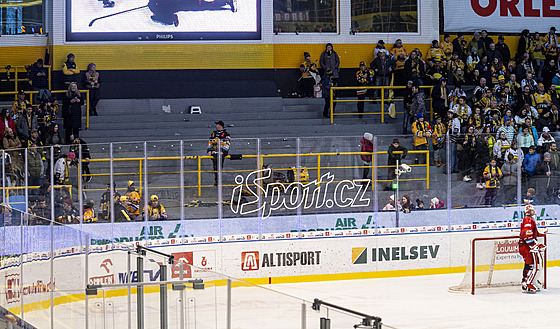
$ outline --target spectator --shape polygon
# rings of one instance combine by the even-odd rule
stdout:
[[[511,54],[510,50],[508,46],[505,42],[505,39],[503,35],[499,35],[498,38],[498,42],[496,45],[496,50],[502,55],[502,59],[504,63],[509,63],[511,58]]]
[[[61,135],[58,124],[56,123],[55,123],[50,126],[46,136],[45,139],[45,146],[53,146],[54,156],[55,161],[60,157],[61,151],[61,146],[64,145],[64,140]],[[48,153],[47,157],[50,157],[50,151],[46,152]]]
[[[159,201],[159,199],[157,195],[153,195],[150,197],[150,201],[148,205],[148,220],[154,221],[165,220],[167,219],[167,216],[166,211],[164,207]],[[146,212],[146,207],[144,207],[143,214],[144,215],[145,210]]]
[[[42,140],[44,141],[49,128],[53,123],[57,121],[58,111],[59,107],[55,98],[50,98],[47,100],[42,101],[36,111],[38,125],[39,127],[38,129],[40,133]]]
[[[77,211],[73,205],[72,201],[69,199],[62,203],[62,211],[57,217],[56,221],[60,223],[67,224],[75,223],[79,223],[80,220],[78,211]]]
[[[524,29],[522,32],[518,42],[518,47],[516,56],[519,57],[523,56],[523,54],[528,53],[530,50],[531,44],[531,40],[528,29]]]
[[[462,89],[460,84],[456,84],[455,86],[448,95],[449,107],[451,109],[458,103],[458,99],[463,96],[466,97],[466,93]]]
[[[28,186],[40,186],[42,183],[42,174],[43,170],[42,165],[42,158],[41,154],[37,150],[37,145],[33,142],[27,150],[28,156],[27,155],[28,173]]]
[[[533,135],[535,146],[538,141],[538,134],[536,128],[532,126],[532,121],[530,118],[526,118],[525,121],[525,123],[529,129],[529,133]],[[521,133],[521,128],[520,131]]]
[[[438,209],[443,208],[441,204],[441,202],[437,197],[433,197],[430,201],[430,209]]]
[[[302,74],[299,80],[300,82],[299,86],[300,92],[301,97],[312,97],[314,85],[320,82],[320,78],[318,76],[318,70],[315,62],[311,62],[310,57],[311,57],[308,52],[304,52],[304,61],[300,66],[300,70]]]
[[[550,95],[551,101],[552,102],[551,109],[555,107],[558,109],[559,107],[560,109],[560,90],[557,91],[556,87],[560,85],[560,72],[556,73],[555,77],[559,77],[558,84],[555,83],[551,84],[548,90],[548,94]]]
[[[539,153],[543,153],[548,151],[551,147],[551,145],[556,143],[554,138],[550,133],[550,129],[546,126],[542,129],[542,133],[540,138],[538,139],[537,144],[537,149]]]
[[[528,188],[526,194],[526,196],[523,201],[524,201],[524,204],[528,204],[537,205],[539,204],[539,202],[535,195],[535,189],[533,188]]]
[[[501,53],[496,49],[496,45],[494,43],[490,43],[484,53],[484,55],[488,56],[488,61],[494,63],[497,58],[500,63],[503,61],[503,57]],[[505,73],[505,67],[504,69],[504,75]]]
[[[24,113],[20,113],[17,120],[16,127],[17,134],[20,138],[21,142],[24,147],[28,147],[28,140],[30,139],[31,131],[38,127],[36,115],[34,113],[32,105],[28,105],[26,110]]]
[[[96,66],[94,63],[90,63],[87,68],[87,70],[85,73],[85,86],[89,91],[89,100],[90,102],[89,107],[90,115],[94,116],[98,116],[96,108],[98,103],[100,99],[100,89],[99,74],[96,70]]]
[[[441,48],[443,52],[445,61],[450,61],[452,57],[453,51],[453,44],[451,43],[450,36],[449,34],[445,34],[444,36],[444,40],[445,41],[441,42]]]
[[[94,201],[90,199],[88,201],[87,199],[83,207],[83,223],[88,223],[97,222],[98,219],[95,216]]]
[[[73,205],[70,193],[68,187],[64,186],[61,186],[58,190],[58,191],[55,195],[54,199],[55,205],[55,218],[59,217],[62,211],[63,205],[65,202],[69,202],[72,207],[73,207]]]
[[[465,63],[466,63],[466,70],[468,74],[472,75],[477,65],[480,61],[480,59],[478,55],[478,52],[476,48],[471,48],[470,51]],[[476,81],[476,84],[478,84],[478,81]]]
[[[113,200],[111,200],[111,185],[107,183],[107,190],[102,195],[100,203],[100,210],[98,216],[100,220],[111,220],[111,207],[113,207],[116,202],[119,202],[121,196],[116,189],[116,185],[117,184],[113,183]],[[115,215],[116,217],[116,212]]]
[[[27,141],[27,144],[23,146],[25,147],[29,147],[29,146],[34,143],[39,148],[39,153],[43,154],[42,153],[45,151],[41,148],[43,148],[43,145],[40,139],[39,138],[39,134],[37,129],[32,129],[31,132],[30,137]]]
[[[375,86],[389,86],[394,65],[393,61],[391,59],[385,52],[382,51],[378,53],[378,56],[370,64],[370,68],[375,74]],[[375,89],[374,98],[378,98],[379,89]],[[384,91],[385,93],[385,99],[388,99],[388,88]]]
[[[523,90],[521,94],[519,96],[517,103],[517,107],[520,109],[524,108],[528,105],[529,107],[527,113],[528,115],[533,116],[538,116],[538,113],[535,108],[534,115],[531,108],[533,103],[533,94],[531,93],[530,86],[525,86],[521,89]]]
[[[556,143],[552,143],[551,145],[550,143],[550,149],[547,151],[550,153],[551,157],[551,167],[553,171],[560,171],[560,153],[558,152]]]
[[[466,83],[466,79],[465,77],[464,70],[458,67],[452,75],[451,78],[455,86],[459,86],[459,87]]]
[[[498,160],[500,162],[500,166],[503,163],[506,151],[510,148],[510,144],[506,137],[506,135],[504,131],[503,131],[498,134],[498,137],[496,141],[493,145],[493,150],[494,158]]]
[[[215,122],[216,130],[212,132],[208,142],[207,152],[209,156],[212,156],[213,168],[215,179],[214,186],[218,186],[218,153],[222,153],[221,162],[221,167],[223,168],[224,159],[228,155],[231,141],[231,137],[224,127],[224,122],[220,120]]]
[[[484,125],[484,120],[481,109],[479,107],[475,107],[474,112],[469,116],[468,123],[469,125],[473,125],[475,129],[475,133],[479,134],[480,133],[482,132]]]
[[[535,174],[541,177],[537,177],[539,190],[542,196],[544,193],[544,200],[548,201],[549,196],[553,194],[553,190],[557,187],[558,172],[553,171],[551,163],[551,155],[549,152],[545,152],[543,155],[542,161],[538,163]]]
[[[485,134],[476,135],[476,131],[475,133],[476,143],[474,157],[474,174],[476,175],[477,183],[477,188],[484,189],[484,181],[483,172],[486,166],[490,160],[489,146],[489,142],[491,135]]]
[[[433,109],[434,113],[440,116],[444,116],[449,108],[449,101],[447,96],[449,92],[447,88],[447,79],[441,78],[438,86],[434,87],[432,91],[432,96],[431,94]]]
[[[456,114],[451,109],[447,113],[448,122],[447,129],[447,133],[449,134],[450,142],[450,147],[449,162],[450,169],[452,173],[458,172],[458,164],[456,160],[457,156],[456,154],[457,150],[457,144],[459,141],[461,131],[460,122]]]
[[[71,135],[70,138],[71,144],[70,151],[75,154],[80,159],[80,144],[81,146],[81,155],[82,163],[81,163],[83,179],[86,183],[90,182],[92,178],[91,173],[89,168],[89,164],[91,159],[90,151],[88,146],[86,142],[78,137]]]
[[[408,80],[406,89],[404,91],[404,99],[403,101],[404,105],[403,126],[403,134],[407,134],[408,132],[408,128],[409,124],[413,121],[413,118],[411,118],[411,114],[410,112],[413,101],[413,95],[414,97],[413,89],[413,85],[414,85],[413,81],[409,81]]]
[[[327,70],[325,76],[324,74],[321,81],[322,89],[322,96],[325,102],[323,110],[323,117],[325,118],[329,118],[330,116],[330,101],[331,87],[335,86],[333,80],[332,75],[333,77],[333,72],[329,70]],[[335,108],[337,103],[333,101],[333,112]],[[333,94],[333,99],[335,99],[334,95]]]
[[[442,119],[440,115],[436,115],[431,138],[432,138],[432,146],[434,154],[434,163],[436,167],[439,167],[446,164],[442,161],[443,157],[443,150],[445,146],[445,133],[447,129],[444,123],[442,123]]]
[[[20,90],[17,95],[17,98],[12,105],[10,115],[14,122],[17,122],[17,117],[18,119],[19,114],[24,114],[24,113],[27,108],[27,107],[31,105],[30,102],[25,99],[25,92],[22,90]]]
[[[542,69],[544,65],[544,62],[546,58],[545,56],[544,41],[540,39],[540,34],[537,32],[535,32],[532,39],[530,48],[528,52],[530,56],[534,62],[535,73],[538,81],[542,81]]]
[[[22,144],[19,139],[11,128],[5,128],[5,133],[3,141],[3,147],[7,152],[11,159],[11,166],[12,174],[16,177],[14,178],[22,179],[24,170],[23,164],[23,160],[21,154]]]
[[[480,76],[485,78],[487,82],[487,83],[492,81],[492,70],[491,63],[493,62],[489,62],[488,57],[487,55],[482,55],[479,62],[478,63],[475,68],[476,69],[480,72]]]
[[[67,185],[69,182],[69,167],[71,163],[75,160],[75,153],[69,153],[61,156],[56,162],[54,168],[54,172],[55,184],[60,185]]]
[[[115,207],[115,221],[129,221],[133,219],[129,214],[127,209],[128,205],[127,197],[125,196],[121,196],[114,205]]]
[[[515,73],[520,80],[526,79],[528,73],[534,74],[534,71],[533,66],[530,60],[529,54],[526,53],[519,59],[515,69]]]
[[[556,68],[555,61],[556,60],[552,59],[547,62],[547,64],[543,67],[542,74],[542,83],[543,83],[546,90],[550,90],[549,89],[552,83],[552,81],[558,71]]]
[[[482,109],[486,105],[481,103],[483,97],[487,92],[488,88],[486,82],[487,84],[487,82],[486,78],[480,78],[478,84],[475,88],[473,94],[472,101],[475,107],[481,107]]]
[[[67,84],[71,84],[72,82],[77,83],[80,70],[78,70],[75,62],[75,58],[74,54],[70,53],[67,55],[67,59],[62,68],[63,73],[65,76],[65,83]]]
[[[404,160],[407,155],[408,151],[405,147],[400,145],[399,139],[393,139],[392,143],[388,149],[388,180],[392,181],[396,176],[395,171],[397,164],[398,160],[400,164]],[[384,190],[391,190],[391,182],[388,188],[387,186]]]
[[[502,62],[499,58],[495,57],[492,61],[491,71],[492,79],[492,83],[494,84],[498,83],[499,78],[502,77],[505,83],[505,76],[507,72],[505,67]]]
[[[517,99],[518,96],[521,92],[521,87],[519,83],[517,81],[517,76],[514,74],[516,73],[511,73],[509,77],[509,81],[506,84],[510,89],[512,95]]]
[[[556,35],[556,29],[554,26],[550,28],[549,33],[545,35],[544,39],[545,45],[544,43],[545,50],[546,60],[554,59],[558,56],[559,52],[559,47],[558,38]]]
[[[394,195],[390,195],[389,200],[389,202],[384,206],[382,210],[385,211],[395,211],[395,208]]]
[[[503,174],[502,187],[502,204],[508,204],[515,203],[517,193],[518,171],[518,165],[514,162],[514,158],[513,154],[509,153],[506,161],[501,168]]]
[[[0,115],[0,142],[2,142],[4,138],[6,128],[9,128],[15,131],[16,129],[15,123],[14,123],[13,119],[9,116],[7,107],[1,110]]]
[[[133,181],[127,181],[127,192],[125,193],[126,201],[127,213],[132,220],[137,220],[142,218],[139,218],[140,212],[140,195],[137,190]]]
[[[412,51],[409,57],[405,62],[405,66],[406,76],[407,80],[413,81],[413,84],[423,85],[423,81],[425,72],[425,68],[424,63],[418,56],[418,52],[416,51]]]
[[[51,93],[48,89],[48,71],[43,65],[43,59],[39,58],[36,63],[33,64],[31,68],[31,83],[33,90],[38,92],[34,98],[34,103],[39,103],[44,100],[51,98]]]
[[[453,52],[457,52],[459,55],[459,57],[464,63],[467,59],[467,54],[468,52],[467,43],[465,40],[464,35],[461,31],[457,34],[457,38],[454,39],[452,43],[453,47]]]
[[[416,210],[425,210],[425,206],[423,201],[419,199],[416,199]]]
[[[483,29],[480,34],[480,40],[483,42],[484,50],[485,51],[490,48],[490,45],[494,42],[492,38],[488,36],[487,30]],[[479,50],[480,52],[480,49]]]
[[[405,68],[405,64],[408,56],[406,49],[403,47],[401,39],[397,39],[391,52],[392,56],[391,59],[394,65],[394,86],[405,86],[407,81],[407,76]],[[396,90],[396,92],[400,92],[402,90]]]
[[[538,89],[532,96],[532,106],[536,108],[540,115],[543,111],[551,108],[552,102],[550,95],[550,94],[546,93],[544,85],[541,83],[538,84]]]
[[[401,210],[405,213],[410,213],[413,209],[414,211],[414,206],[411,201],[410,197],[408,195],[404,195],[402,198],[401,205]]]
[[[512,141],[511,147],[506,151],[504,158],[507,159],[510,154],[514,157],[514,161],[516,164],[519,159],[522,160],[524,156],[525,153],[520,149],[517,138]]]
[[[541,160],[540,156],[537,152],[536,154],[536,149],[534,145],[529,148],[529,152],[525,156],[523,160],[523,166],[525,170],[526,175],[530,177],[534,175],[536,170],[537,165]]]
[[[495,201],[496,195],[496,190],[500,188],[500,179],[503,177],[502,172],[498,166],[497,168],[497,163],[495,159],[491,159],[489,165],[485,169],[483,174],[486,184],[485,205],[493,205]]]
[[[372,142],[374,136],[370,133],[365,132],[363,137],[360,141],[361,145],[361,152],[364,152],[368,154],[361,154],[361,158],[363,162],[363,167],[364,165],[362,179],[367,181],[368,177],[370,168],[372,164],[373,143]],[[362,182],[363,185],[366,185],[370,182]]]
[[[384,45],[386,43],[382,40],[379,40],[375,48],[374,49],[374,58],[377,58],[379,53],[383,51],[388,58],[390,55],[389,51],[386,49]]]
[[[473,48],[476,49],[478,55],[480,56],[481,53],[484,49],[484,45],[482,40],[480,40],[480,34],[479,32],[475,32],[473,36],[473,39],[470,40],[466,48],[472,50]]]
[[[330,71],[332,72],[331,79],[333,84],[336,85],[338,82],[339,78],[340,64],[340,60],[338,54],[334,51],[332,43],[327,43],[325,47],[325,51],[321,54],[319,62],[321,67],[323,70],[323,75],[326,75],[327,72]]]
[[[458,98],[458,103],[454,106],[453,106],[452,110],[457,116],[461,124],[461,131],[464,131],[466,127],[469,123],[469,118],[472,114],[471,109],[466,103],[468,99],[464,96],[462,96]]]
[[[475,166],[476,142],[476,137],[474,134],[474,126],[469,126],[466,131],[466,134],[462,136],[459,140],[461,146],[461,150],[459,153],[459,169],[464,182],[472,181],[471,173],[471,169]]]
[[[514,138],[516,134],[515,129],[511,124],[511,119],[509,116],[505,116],[503,121],[504,121],[502,126],[498,129],[497,134],[498,136],[501,132],[505,132],[507,140],[511,145],[511,143]]]
[[[465,66],[464,62],[460,59],[459,54],[460,53],[454,52],[453,53],[451,58],[448,62],[447,66],[447,70],[450,78],[455,74],[457,69],[465,70]]]
[[[535,145],[534,139],[531,133],[529,133],[529,127],[525,124],[523,124],[522,127],[521,132],[518,136],[519,144],[520,147],[524,153],[524,154],[528,153],[530,147]]]
[[[430,85],[436,85],[441,81],[439,80],[447,76],[446,68],[445,67],[442,63],[441,61],[436,59],[433,63],[433,64],[430,68],[426,73],[426,76]]]
[[[527,72],[526,78],[521,81],[521,86],[523,89],[527,86],[529,87],[531,95],[538,91],[538,84],[533,78],[533,74],[529,72],[528,74]]]
[[[412,88],[412,102],[410,108],[410,117],[415,120],[419,113],[420,114],[425,115],[426,113],[425,100],[425,95],[422,91],[421,93],[419,86],[415,83]]]
[[[356,76],[357,82],[359,86],[364,87],[371,86],[373,81],[374,75],[373,71],[366,68],[365,62],[361,61],[359,66],[359,70],[356,72]],[[364,110],[365,102],[364,103],[365,98],[368,93],[368,89],[360,89],[356,91],[358,98],[357,107],[359,116],[357,117],[362,118]]]
[[[539,131],[544,131],[545,127],[550,133],[550,127],[552,126],[551,111],[547,109],[545,109],[538,118],[535,123],[535,128]]]
[[[81,106],[84,104],[84,100],[75,82],[69,84],[68,90],[64,96],[64,100],[63,105],[62,114],[64,121],[64,125],[66,137],[65,139],[67,142],[71,142],[70,136],[79,137],[79,132],[81,128],[82,114],[82,110]]]
[[[414,135],[414,145],[416,150],[428,150],[428,138],[431,137],[431,129],[428,123],[424,121],[424,117],[422,113],[417,113],[417,119],[412,125],[412,131]],[[420,163],[425,163],[425,156],[416,155],[418,156],[414,159],[416,164]]]

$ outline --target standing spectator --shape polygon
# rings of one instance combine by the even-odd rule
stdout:
[[[22,90],[20,90],[17,95],[17,98],[12,105],[10,115],[12,119],[16,122],[19,115],[20,114],[24,113],[26,109],[30,104],[30,102],[25,99],[25,92]]]
[[[472,125],[475,127],[475,131],[477,134],[482,132],[484,125],[484,120],[481,109],[479,107],[475,107],[474,111],[468,120],[468,124]]]
[[[552,143],[550,146],[550,149],[547,151],[550,153],[551,157],[551,166],[552,170],[556,171],[560,171],[560,153],[558,152],[556,143]]]
[[[424,74],[425,70],[424,62],[418,57],[418,52],[416,51],[412,51],[409,57],[405,62],[405,68],[406,76],[407,80],[412,81],[414,84],[423,85]]]
[[[67,55],[67,59],[62,68],[63,73],[65,76],[65,83],[69,84],[73,82],[76,83],[78,80],[78,76],[80,72],[75,62],[75,58],[74,54],[70,53]]]
[[[546,90],[550,90],[549,89],[552,84],[552,81],[558,71],[557,71],[554,59],[550,59],[543,68],[542,73],[542,81],[544,85]]]
[[[451,58],[448,62],[447,67],[448,74],[451,79],[458,69],[461,69],[461,71],[465,69],[465,65],[463,61],[459,58],[459,53],[455,52],[454,51]],[[452,79],[451,84],[456,84],[455,80]]]
[[[5,128],[5,132],[3,142],[3,149],[6,150],[11,159],[11,165],[12,173],[18,178],[23,178],[23,161],[21,153],[22,144],[19,139],[11,128]]]
[[[524,54],[529,52],[531,45],[531,39],[529,35],[529,30],[525,28],[522,32],[518,42],[517,57],[521,57]]]
[[[525,124],[527,125],[529,129],[529,133],[532,134],[532,135],[534,139],[535,144],[535,146],[538,141],[538,134],[536,128],[532,125],[532,121],[530,118],[526,118],[525,120]],[[520,130],[521,132],[521,129]]]
[[[319,62],[325,76],[328,71],[331,71],[332,73],[331,79],[333,84],[337,84],[339,79],[340,64],[340,60],[338,54],[334,51],[332,43],[326,43],[325,51],[321,54]]]
[[[459,141],[462,149],[459,155],[459,168],[464,182],[472,181],[471,172],[472,169],[475,165],[476,145],[476,137],[474,133],[474,126],[468,126],[466,132]]]
[[[485,169],[483,174],[486,184],[485,205],[493,205],[496,197],[496,189],[500,189],[500,179],[503,177],[502,172],[498,166],[497,168],[497,163],[495,159],[492,159],[489,164]]]
[[[533,37],[529,51],[530,56],[534,62],[534,66],[537,79],[538,82],[542,81],[542,68],[544,67],[544,63],[546,58],[545,54],[544,41],[540,37],[539,33],[535,32]]]
[[[321,81],[322,89],[322,96],[325,102],[325,104],[323,110],[323,117],[325,118],[329,118],[330,116],[330,103],[331,87],[335,86],[333,80],[333,73],[331,70],[327,70],[325,75],[324,73]],[[336,102],[333,102],[333,112],[336,106]],[[334,95],[333,94],[333,99],[335,99]]]
[[[6,129],[9,128],[15,131],[16,129],[15,124],[12,118],[9,116],[7,107],[1,110],[0,115],[0,143],[2,142],[5,134]]]
[[[42,182],[42,175],[43,171],[42,164],[42,156],[37,150],[37,145],[33,142],[27,150],[28,156],[27,161],[28,167],[28,186],[41,186]]]
[[[540,83],[539,82],[537,91],[532,95],[532,106],[536,108],[539,114],[540,114],[544,111],[550,109],[552,102],[550,95],[550,94],[546,93],[544,85]]]
[[[444,116],[446,112],[449,108],[449,101],[447,96],[449,92],[447,88],[447,79],[441,78],[438,86],[433,87],[431,98],[432,98],[432,104],[434,113],[439,115]]]
[[[368,177],[370,168],[372,164],[373,143],[372,142],[374,136],[370,133],[365,132],[363,137],[360,141],[361,145],[361,152],[369,154],[361,154],[361,158],[364,166],[363,171],[362,179],[367,181]],[[363,185],[367,185],[369,182],[362,182]]]
[[[20,113],[17,120],[16,126],[16,130],[21,142],[24,147],[28,147],[28,141],[30,138],[32,129],[37,129],[38,125],[37,123],[37,119],[34,113],[32,105],[28,105],[26,110],[24,113]]]
[[[61,146],[65,144],[59,129],[59,124],[55,123],[50,126],[45,138],[45,146],[50,147],[48,146],[53,146],[54,162],[60,157],[61,153]],[[48,161],[47,162],[47,166],[50,166],[50,150],[47,149],[47,153],[46,157]]]
[[[422,113],[417,113],[417,119],[412,125],[412,131],[414,135],[414,145],[416,150],[428,150],[428,138],[431,137],[431,128],[429,124],[424,121],[424,117]],[[415,159],[415,164],[421,163],[425,163],[425,156],[417,156]]]
[[[490,48],[490,45],[494,42],[492,38],[488,36],[488,34],[487,30],[483,29],[480,34],[480,40],[483,42],[484,50],[485,51]],[[479,50],[480,52],[480,49]]]
[[[398,160],[401,165],[403,160],[404,160],[408,153],[408,149],[400,145],[399,139],[393,139],[392,143],[388,149],[388,163],[387,161],[388,169],[388,180],[391,181],[396,177],[395,170],[397,169],[396,165]],[[391,190],[392,185],[390,181],[388,186],[384,190]]]
[[[402,44],[402,39],[397,39],[391,52],[392,56],[391,59],[394,65],[394,84],[392,85],[399,86],[405,86],[407,81],[407,77],[405,67],[406,60],[408,55]],[[395,92],[402,92],[400,89]]]
[[[536,154],[536,149],[534,145],[529,148],[529,152],[525,156],[523,160],[523,166],[528,177],[529,176],[530,177],[534,175],[536,170],[537,165],[541,160],[540,156],[537,152]]]
[[[537,151],[542,154],[543,153],[547,152],[551,147],[551,145],[556,143],[554,138],[550,133],[550,129],[547,127],[543,127],[541,137],[538,139],[537,144]]]
[[[514,158],[513,154],[508,154],[506,161],[501,168],[503,174],[502,185],[503,187],[501,192],[502,196],[502,204],[508,204],[515,203],[517,193],[518,171],[518,165],[514,162]]]
[[[61,156],[56,162],[54,168],[54,172],[55,184],[60,185],[64,185],[68,184],[69,180],[69,169],[70,165],[75,159],[75,153],[69,153]]]
[[[503,121],[504,121],[502,126],[498,129],[497,134],[498,136],[501,132],[505,132],[507,140],[511,144],[516,134],[515,129],[512,125],[511,123],[511,119],[509,116],[505,116]]]
[[[549,33],[545,35],[544,39],[545,43],[544,45],[545,49],[546,60],[554,59],[558,56],[559,52],[559,47],[558,38],[556,35],[556,29],[554,26],[550,28]]]
[[[472,75],[473,75],[474,72],[477,65],[480,61],[480,57],[478,56],[478,52],[476,48],[472,48],[470,51],[468,56],[466,60],[466,68],[467,74]],[[474,79],[476,84],[478,84],[478,80]]]
[[[493,152],[494,158],[498,161],[500,165],[503,164],[506,151],[509,149],[511,145],[507,139],[504,130],[497,135],[498,137],[496,141],[493,145]]]
[[[378,57],[373,60],[370,64],[370,68],[375,74],[375,86],[388,86],[391,80],[392,72],[394,65],[390,57],[384,52],[379,52]],[[374,99],[378,97],[379,89],[375,89],[374,95]],[[385,89],[384,94],[385,99],[388,99],[388,89]]]
[[[444,40],[445,41],[441,42],[441,48],[443,51],[445,60],[448,61],[450,61],[453,53],[453,45],[450,40],[450,36],[449,34],[445,34],[444,36]]]
[[[496,45],[494,43],[490,43],[484,53],[488,58],[488,61],[492,63],[493,63],[495,59],[497,59],[501,62],[503,61],[503,57],[501,53],[496,49]]]
[[[434,163],[436,167],[439,167],[446,164],[442,160],[443,150],[445,146],[445,134],[447,129],[444,123],[442,123],[442,117],[436,114],[435,118],[435,122],[432,131],[432,146],[434,154]]]
[[[466,103],[467,100],[465,96],[462,96],[458,98],[458,102],[454,107],[453,105],[452,111],[456,114],[458,118],[461,123],[461,131],[463,132],[468,124],[469,124],[469,117],[470,119],[472,113],[470,108]]]
[[[484,45],[482,41],[481,39],[480,41],[480,34],[479,32],[475,32],[473,36],[473,39],[470,40],[467,46],[467,49],[472,50],[474,47],[480,57],[481,52],[484,51]]]
[[[538,163],[535,171],[537,187],[540,195],[545,202],[548,202],[549,196],[553,194],[553,190],[556,188],[558,176],[558,172],[553,172],[551,164],[551,155],[549,152],[545,152],[542,157],[542,161]]]
[[[377,58],[379,53],[382,52],[384,52],[388,58],[389,54],[390,55],[389,51],[384,47],[385,42],[381,39],[382,40],[379,40],[375,48],[374,49],[374,58]]]
[[[505,39],[503,35],[499,35],[498,39],[498,43],[496,45],[496,50],[499,51],[502,56],[502,59],[503,63],[509,63],[511,58],[511,54],[510,50],[508,46],[505,42]]]
[[[457,52],[459,55],[459,57],[464,63],[467,59],[467,55],[468,51],[467,44],[464,37],[464,33],[460,32],[457,34],[457,38],[454,39],[452,43],[453,47],[453,52]]]
[[[313,89],[315,84],[320,82],[320,79],[318,75],[318,70],[316,65],[316,61],[311,63],[310,56],[309,52],[304,52],[304,61],[300,66],[300,70],[302,74],[299,80],[300,84],[299,86],[300,90],[300,94],[304,97],[313,97]]]
[[[31,70],[31,83],[34,91],[38,91],[37,95],[34,99],[34,103],[38,103],[51,97],[51,93],[48,89],[48,71],[43,65],[43,59],[39,58],[36,63],[33,64]]]
[[[487,87],[487,83],[486,78],[480,78],[479,83],[475,88],[473,94],[472,101],[475,107],[479,107],[482,108],[486,105],[481,103],[481,102],[485,93],[486,93],[489,88]]]
[[[535,128],[539,131],[544,131],[545,127],[550,133],[550,128],[548,128],[552,126],[551,110],[545,109],[538,118],[535,123]]]
[[[533,78],[533,74],[531,73],[527,73],[526,78],[521,81],[521,88],[525,89],[526,86],[528,86],[530,90],[530,93],[533,94],[538,91],[538,84]]]
[[[425,93],[421,92],[419,87],[416,83],[412,88],[412,102],[410,108],[410,117],[415,120],[418,115],[418,114],[422,114],[422,116],[426,114],[425,99]]]
[[[532,134],[529,133],[529,129],[527,125],[523,124],[521,129],[522,129],[520,134],[518,135],[519,145],[522,150],[524,154],[528,153],[530,147],[535,145],[534,139],[532,135]]]
[[[520,80],[521,78],[521,81],[526,78],[528,73],[529,73],[533,74],[534,72],[533,66],[530,60],[529,54],[525,53],[519,60],[517,66],[516,64],[515,73]]]
[[[365,62],[361,61],[359,66],[359,70],[356,72],[356,76],[357,82],[359,86],[366,87],[371,85],[373,81],[374,75],[373,71],[366,68]],[[368,89],[360,89],[356,91],[358,98],[357,107],[359,116],[357,117],[362,118],[364,110],[365,102],[363,101],[368,93]]]
[[[426,56],[426,61],[428,65],[428,66],[432,66],[434,62],[439,61],[441,62],[445,57],[443,50],[439,47],[439,41],[437,40],[432,40],[432,45],[428,52]]]
[[[485,78],[488,84],[492,79],[492,73],[491,62],[489,62],[488,57],[489,56],[483,55],[480,58],[480,62],[476,65],[475,69],[477,69],[480,73],[481,77]]]
[[[430,85],[437,85],[440,81],[440,79],[447,76],[446,68],[447,67],[442,64],[441,60],[435,60],[432,66],[430,67],[426,73],[426,76]]]
[[[499,57],[498,59],[496,56],[492,61],[491,71],[492,77],[492,83],[494,84],[498,83],[499,77],[503,77],[505,84],[505,79],[506,69]]]
[[[450,144],[449,164],[451,172],[458,172],[458,164],[456,160],[457,158],[456,151],[457,153],[457,144],[459,141],[461,130],[460,120],[458,119],[456,114],[450,109],[447,113],[448,122],[447,129],[447,133],[449,134]]]
[[[407,134],[408,132],[408,128],[409,124],[414,120],[411,118],[411,114],[410,112],[413,101],[414,94],[413,91],[413,81],[409,81],[408,80],[406,89],[404,91],[404,98],[403,102],[404,104],[403,127],[403,134]]]
[[[215,179],[214,186],[218,186],[218,152],[222,154],[221,161],[221,167],[223,167],[224,159],[228,155],[231,141],[231,137],[224,127],[225,126],[224,122],[220,120],[215,122],[216,128],[212,133],[209,139],[208,144],[207,151],[208,155],[212,156],[213,168]]]
[[[100,99],[100,89],[99,74],[96,70],[96,66],[94,63],[90,63],[87,68],[85,75],[85,86],[89,91],[89,96],[90,105],[89,103],[90,111],[90,115],[94,116],[98,116],[97,112],[96,107]]]
[[[477,134],[475,129],[476,144],[474,158],[475,158],[474,163],[475,163],[474,172],[477,182],[476,187],[480,189],[484,189],[484,180],[483,173],[485,168],[490,161],[489,145],[491,136],[487,134]]]
[[[80,144],[81,146],[81,157],[82,161],[81,165],[82,169],[82,175],[86,175],[82,178],[86,183],[90,182],[92,178],[89,166],[91,158],[90,151],[88,146],[86,142],[78,137],[74,136],[70,136],[70,142],[71,144],[70,151],[75,153],[79,160],[80,156]]]
[[[101,220],[111,220],[111,208],[119,201],[121,196],[116,189],[116,185],[117,184],[113,183],[113,200],[111,200],[111,185],[107,183],[107,190],[102,195],[100,202],[100,210],[97,217]],[[117,214],[115,211],[115,217]]]
[[[82,116],[82,105],[84,104],[84,100],[75,82],[71,82],[69,86],[67,91],[64,96],[62,114],[64,121],[64,125],[66,137],[66,142],[71,142],[70,136],[79,137],[79,132],[81,128]]]

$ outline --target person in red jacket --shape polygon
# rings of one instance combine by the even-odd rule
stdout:
[[[6,128],[6,127],[11,129],[15,132],[16,131],[15,124],[13,120],[9,115],[8,113],[8,109],[5,108],[1,111],[0,116],[0,142],[2,142],[5,134]]]
[[[366,152],[369,154],[361,154],[361,158],[364,164],[362,180],[367,180],[368,178],[370,168],[372,163],[373,143],[372,144],[373,136],[371,133],[366,132],[360,142],[361,144],[361,152]],[[362,184],[365,185],[369,183],[364,181]]]
[[[543,265],[543,258],[542,254],[546,248],[543,244],[539,244],[537,238],[546,235],[543,233],[539,233],[535,220],[535,210],[532,204],[527,204],[525,207],[525,216],[522,221],[520,234],[519,247],[519,252],[524,259],[525,264],[523,272],[522,286],[522,290],[532,293],[539,291],[540,289],[538,280],[541,269]]]

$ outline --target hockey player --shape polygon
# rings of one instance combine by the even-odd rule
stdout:
[[[523,272],[522,285],[522,290],[532,293],[539,291],[540,289],[539,275],[543,265],[543,253],[546,247],[542,244],[539,244],[537,238],[546,235],[538,231],[535,219],[535,210],[532,204],[525,205],[525,216],[522,220],[519,244],[519,252],[524,259],[525,264]]]
[[[149,216],[148,220],[163,220],[167,219],[167,215],[164,206],[160,204],[157,195],[153,195],[150,197],[150,201],[148,207],[148,216]],[[145,206],[143,215],[146,211],[146,207]]]
[[[138,217],[140,214],[139,210],[140,206],[140,196],[137,190],[136,189],[133,181],[128,181],[128,187],[127,191],[125,195],[127,202],[127,208],[128,214],[132,217]]]

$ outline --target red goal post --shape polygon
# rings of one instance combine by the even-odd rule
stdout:
[[[518,246],[519,236],[497,236],[495,237],[487,237],[475,238],[471,240],[471,244],[469,260],[463,281],[457,286],[453,286],[448,289],[452,292],[469,292],[474,296],[476,288],[494,287],[498,287],[520,285],[524,261],[518,251]],[[545,248],[543,259],[543,279],[542,286],[546,289],[547,277],[547,252]],[[547,246],[547,240],[546,235],[539,238],[539,242]]]

